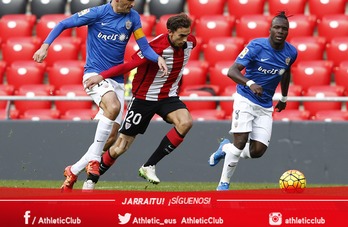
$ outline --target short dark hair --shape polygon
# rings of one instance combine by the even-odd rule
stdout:
[[[187,14],[183,13],[181,13],[170,17],[167,21],[166,25],[167,29],[172,30],[170,31],[175,31],[180,28],[188,28],[191,26],[192,22],[192,21]]]

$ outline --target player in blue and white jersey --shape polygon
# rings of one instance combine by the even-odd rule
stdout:
[[[230,133],[234,139],[232,144],[227,138],[221,142],[219,148],[209,157],[209,164],[214,167],[221,159],[225,159],[220,181],[217,190],[229,190],[230,180],[238,163],[240,157],[245,158],[259,158],[265,153],[268,147],[271,137],[273,119],[272,114],[274,110],[272,99],[279,82],[281,86],[282,97],[274,108],[280,112],[286,108],[287,97],[290,80],[290,69],[297,57],[297,52],[296,48],[286,41],[289,28],[289,23],[286,15],[283,11],[273,18],[270,29],[270,34],[268,38],[258,38],[251,41],[239,55],[234,63],[230,68],[227,75],[237,84],[237,93],[234,100],[231,128]],[[245,76],[240,72],[245,69]]]
[[[60,22],[49,34],[39,50],[35,52],[33,59],[38,62],[43,62],[47,55],[50,44],[66,29],[76,27],[87,25],[88,27],[86,64],[84,68],[83,83],[89,78],[102,72],[116,65],[124,63],[124,55],[126,46],[130,38],[133,34],[136,41],[145,57],[150,60],[158,63],[159,68],[166,74],[168,70],[164,59],[155,52],[149,45],[143,32],[139,14],[131,8],[135,5],[135,0],[112,0],[111,2],[103,5],[83,10]],[[122,120],[122,115],[124,103],[124,81],[123,76],[116,75],[102,81],[97,85],[92,88],[85,87],[87,94],[91,96],[94,101],[100,108],[99,112],[95,118],[99,120],[96,131],[94,141],[84,156],[77,162],[74,165],[66,167],[64,173],[66,179],[62,186],[62,190],[71,190],[77,179],[78,174],[86,167],[87,174],[93,176],[99,177],[99,164],[103,150],[107,150],[116,140],[118,130]]]

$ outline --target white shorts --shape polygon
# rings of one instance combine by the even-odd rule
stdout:
[[[268,146],[271,138],[273,118],[272,119],[273,107],[265,108],[254,103],[239,94],[236,93],[234,97],[234,101],[232,119],[230,134],[237,133],[241,133],[250,132],[249,137],[250,139],[258,141]]]
[[[99,106],[102,96],[106,94],[107,92],[111,91],[115,92],[118,99],[121,105],[120,113],[118,115],[115,120],[116,123],[121,124],[123,118],[124,102],[124,94],[125,90],[124,85],[119,83],[114,80],[110,79],[105,79],[98,84],[101,86],[94,86],[91,90],[89,89],[85,89],[87,94],[92,98],[95,103]],[[88,73],[83,76],[83,86],[85,80],[92,76],[98,75],[98,73]],[[103,111],[100,107],[99,110],[97,114],[94,119],[99,119],[102,114],[103,116]]]

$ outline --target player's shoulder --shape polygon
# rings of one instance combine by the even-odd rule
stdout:
[[[285,47],[291,51],[295,53],[297,53],[297,48],[293,45],[290,43],[286,41],[285,43]]]

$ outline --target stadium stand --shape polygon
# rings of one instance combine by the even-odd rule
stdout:
[[[233,15],[237,20],[241,18],[242,16],[247,15],[260,15],[264,14],[264,9],[266,1],[267,0],[250,0],[246,1],[240,0],[227,0],[228,11],[229,15]]]
[[[314,15],[316,15],[319,20],[324,16],[326,15],[337,14],[344,14],[345,12],[346,5],[347,1],[345,0],[324,0],[326,1],[320,0],[322,1],[316,0],[307,0],[308,4],[309,14]]]
[[[189,111],[198,110],[215,110],[217,106],[217,103],[214,101],[184,101]],[[211,92],[202,90],[185,90],[179,93],[180,96],[185,96],[197,98],[202,97],[210,97],[214,95]]]
[[[333,61],[335,67],[339,66],[342,61],[347,61],[348,59],[348,36],[346,37],[337,37],[332,39],[331,42],[326,45],[326,54],[327,60],[332,61]]]
[[[323,60],[324,58],[325,51],[326,45],[326,40],[324,37],[312,36],[298,36],[300,37],[296,37],[292,38],[289,42],[297,48],[298,54],[297,59],[294,64],[293,66],[297,65],[301,62],[306,61]]]
[[[53,28],[54,27],[62,20],[68,17],[68,15],[64,14],[46,14],[48,15],[43,15],[38,21],[35,28],[36,36],[40,38],[40,39],[44,41],[45,40],[47,36]],[[61,33],[59,37],[71,37],[73,29],[67,29]]]
[[[92,120],[95,116],[97,114],[98,110],[94,109],[73,109],[66,111],[62,116],[61,114],[60,119],[65,120],[81,121],[82,120]]]
[[[1,42],[6,42],[8,38],[13,37],[32,36],[34,26],[36,22],[36,16],[34,15],[20,14],[9,14],[2,16],[0,20],[0,29],[1,33],[0,34]]]
[[[85,9],[100,5],[104,4],[108,1],[104,0],[87,0],[89,1],[83,0],[71,0],[70,2],[69,0],[70,10],[71,14],[73,14]]]
[[[235,84],[227,75],[228,69],[232,66],[233,62],[233,61],[220,61],[216,63],[214,67],[210,67],[209,70],[209,77],[210,83],[211,85],[215,85],[219,87],[219,92],[216,94],[219,95],[229,86],[235,85]]]
[[[200,0],[188,0],[187,3],[188,13],[193,16],[197,19],[204,15],[204,16],[223,15],[225,6],[226,0],[208,0],[204,1]]]
[[[63,86],[67,84],[76,84],[82,86],[82,78],[84,70],[84,61],[76,60],[58,60],[60,61],[55,61],[50,69],[49,68],[48,75],[48,82],[49,84],[54,86],[56,90],[58,90]]]
[[[333,15],[324,15],[320,21],[317,26],[318,34],[318,36],[325,37],[327,42],[331,42],[333,38],[340,37],[344,37],[348,36],[348,15],[342,14],[335,14]]]
[[[312,36],[314,35],[316,30],[317,22],[316,16],[312,15],[300,14],[296,14],[288,18],[289,22],[289,31],[288,35],[287,40],[292,40],[292,38],[299,37],[308,36]]]
[[[46,1],[40,0],[31,0],[29,1],[30,5],[30,9],[32,14],[37,15],[35,16],[39,19],[43,16],[47,14],[65,14],[66,10],[66,8],[67,0],[44,0]],[[77,1],[79,0],[74,0],[74,2]]]
[[[325,121],[329,122],[334,121],[347,121],[348,119],[348,113],[347,111],[337,110],[324,110],[322,111],[318,111],[312,119],[312,120],[321,121]]]
[[[347,96],[348,94],[348,61],[342,61],[339,65],[339,66],[334,68],[334,78],[335,84],[339,86],[343,86],[345,89],[344,95]]]
[[[6,1],[0,1],[0,17],[1,17],[8,14],[26,14],[27,12],[27,10],[28,0],[8,0]]]
[[[187,86],[198,85],[202,85],[206,84],[207,78],[208,65],[206,62],[198,60],[190,60],[185,67],[183,72],[183,76],[182,81],[180,87],[181,90],[184,90]]]
[[[270,15],[275,15],[280,11],[278,10],[282,9],[286,10],[287,14],[291,15],[298,14],[305,14],[305,9],[307,1],[308,0],[272,0],[268,1],[268,10]]]
[[[294,109],[287,110],[287,109],[280,112],[274,112],[273,115],[273,120],[276,121],[297,121],[310,120],[310,112],[306,110],[292,110]]]
[[[45,120],[58,120],[60,115],[59,111],[54,109],[32,109],[24,111],[23,115],[19,116],[19,119],[24,120],[40,121]]]
[[[246,42],[248,42],[252,39],[262,37],[268,37],[269,35],[269,30],[271,19],[270,17],[266,15],[259,14],[257,15],[242,15],[240,19],[236,21],[236,36],[244,38]]]
[[[183,12],[184,12],[185,2],[187,1],[183,0],[169,0],[165,1],[159,0],[151,0],[149,3],[149,12],[151,15],[155,15],[158,20],[162,15],[171,14],[177,14]]]

